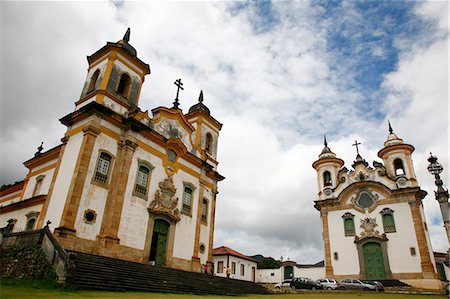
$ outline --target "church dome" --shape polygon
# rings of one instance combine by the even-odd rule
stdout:
[[[208,115],[210,115],[210,111],[208,107],[207,106],[203,104],[203,91],[201,91],[199,96],[198,103],[189,108],[189,113],[191,113],[197,111],[202,111],[206,113]]]
[[[336,158],[336,154],[332,152],[330,148],[328,146],[327,141],[325,135],[324,138],[324,147],[320,155],[319,154],[319,159],[332,158]]]

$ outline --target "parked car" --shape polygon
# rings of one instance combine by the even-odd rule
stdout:
[[[351,279],[347,278],[349,279],[345,279],[340,282],[340,288],[338,289],[358,290],[370,291],[371,290],[376,290],[376,287],[372,284],[365,283],[358,279]]]
[[[364,280],[361,282],[374,285],[376,289],[374,290],[379,291],[385,291],[385,289],[382,283],[378,281],[374,281]]]
[[[274,288],[277,290],[281,290],[282,288],[286,288],[290,287],[290,282],[291,284],[292,279],[285,279],[283,282],[275,284]]]
[[[320,278],[322,279],[318,279],[316,282],[321,285],[324,289],[333,290],[337,289],[340,285],[335,279],[331,278]]]
[[[293,278],[290,284],[291,288],[296,289],[309,289],[314,290],[319,289],[323,289],[322,285],[319,284],[309,278],[300,277],[300,278]]]

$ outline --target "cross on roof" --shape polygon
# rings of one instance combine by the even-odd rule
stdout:
[[[181,79],[177,79],[174,83],[177,87],[177,92],[175,100],[173,103],[174,104],[173,108],[178,109],[179,105],[179,100],[178,98],[180,89],[183,90],[185,89],[181,86],[183,86],[183,82],[182,84]]]
[[[352,146],[356,146],[357,154],[358,156],[359,154],[359,150],[358,145],[362,144],[360,143],[358,143],[355,139],[355,144],[352,144]]]

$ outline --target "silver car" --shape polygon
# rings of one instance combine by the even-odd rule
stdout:
[[[375,286],[371,284],[365,283],[358,279],[352,279],[348,278],[348,279],[341,280],[339,289],[354,290],[363,290],[365,291],[376,290],[376,286]]]
[[[290,288],[290,284],[292,280],[293,279],[285,279],[283,282],[275,284],[274,288],[277,290],[280,290],[286,288]]]
[[[323,288],[329,290],[333,290],[337,289],[340,285],[335,279],[331,278],[320,278],[322,279],[318,279],[316,282],[323,286]]]

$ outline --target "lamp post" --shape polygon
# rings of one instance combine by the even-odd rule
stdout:
[[[446,231],[447,238],[450,245],[450,210],[449,195],[448,191],[443,186],[443,182],[440,177],[440,173],[443,171],[443,167],[438,161],[437,163],[438,158],[430,153],[430,157],[427,159],[430,163],[427,168],[430,174],[434,175],[435,179],[435,184],[437,187],[437,191],[435,191],[435,199],[439,202],[441,213]],[[450,256],[450,248],[447,253],[447,263],[449,262]]]

